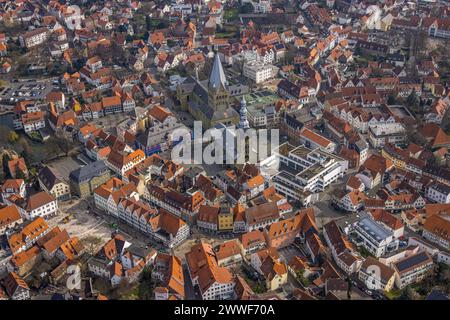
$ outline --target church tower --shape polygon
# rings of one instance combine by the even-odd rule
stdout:
[[[245,130],[250,128],[248,119],[247,118],[247,113],[246,102],[244,97],[243,95],[240,104],[240,110],[239,112],[240,116],[240,120],[238,126],[238,128],[244,129]]]
[[[208,103],[211,108],[217,111],[226,111],[229,107],[229,100],[228,84],[218,53],[216,53],[214,58],[214,62],[211,74],[208,83]]]

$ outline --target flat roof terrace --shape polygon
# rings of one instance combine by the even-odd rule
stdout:
[[[280,98],[278,95],[268,90],[262,90],[264,91],[260,91],[252,93],[246,94],[244,97],[246,101],[247,105],[247,107],[251,107],[255,108],[262,107],[275,104]]]
[[[299,157],[306,159],[306,156],[312,152],[312,150],[304,146],[299,146],[292,150],[291,153],[292,154]]]
[[[283,156],[287,157],[290,152],[296,148],[296,147],[292,145],[287,142],[286,142],[282,144],[277,148],[273,151]]]
[[[312,167],[307,168],[298,174],[297,176],[304,179],[308,180],[314,177],[323,171],[325,169],[318,163],[315,164],[311,166]]]

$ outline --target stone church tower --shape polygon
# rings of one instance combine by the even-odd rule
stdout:
[[[230,96],[228,90],[228,84],[218,53],[216,53],[212,70],[208,83],[208,104],[213,110],[218,111],[226,111],[229,107],[230,100]]]

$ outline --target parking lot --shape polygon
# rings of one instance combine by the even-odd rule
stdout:
[[[94,119],[90,122],[97,126],[109,131],[113,134],[116,134],[116,128],[118,124],[128,117],[128,113],[115,113],[117,114],[112,114],[96,119]]]
[[[45,99],[46,95],[53,90],[56,86],[56,82],[54,83],[51,81],[29,81],[25,82],[10,83],[8,86],[0,87],[0,102],[5,103],[15,103],[19,101],[28,100],[41,100]]]

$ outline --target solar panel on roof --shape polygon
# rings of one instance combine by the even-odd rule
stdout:
[[[396,264],[397,269],[400,271],[405,270],[411,267],[419,264],[422,263],[428,259],[428,257],[425,252],[422,252],[418,254],[417,255],[411,256],[397,263]]]

